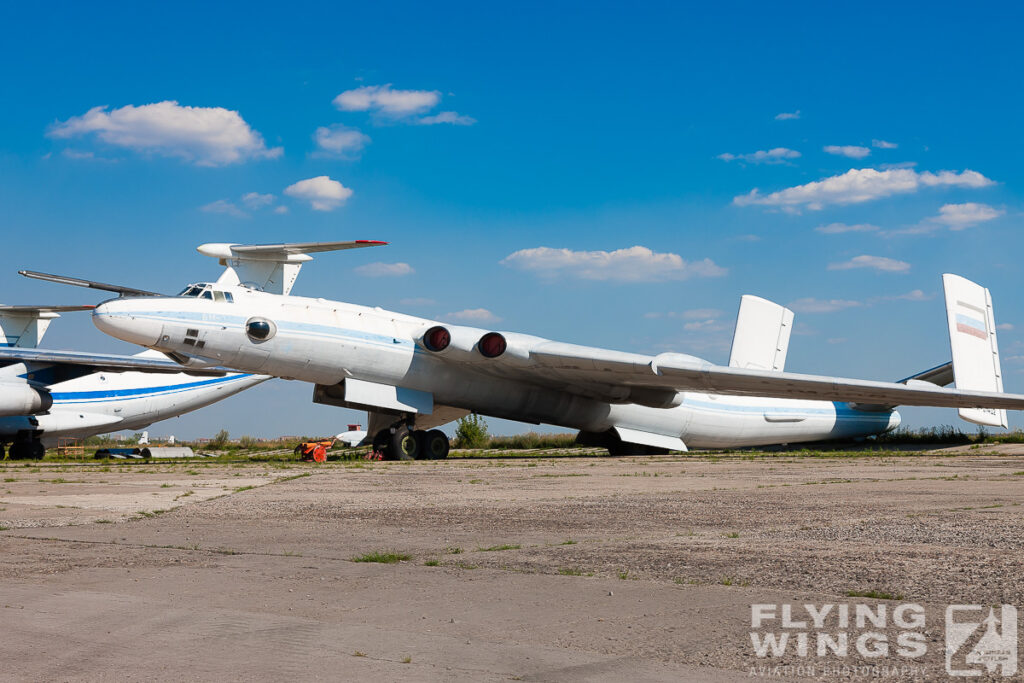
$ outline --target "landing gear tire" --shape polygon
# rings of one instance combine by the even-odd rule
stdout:
[[[417,438],[416,433],[411,431],[406,428],[402,428],[397,430],[391,437],[389,447],[391,459],[404,460],[414,460],[419,458],[422,452],[421,441]]]
[[[376,459],[390,460],[394,459],[391,455],[390,443],[391,435],[389,430],[385,429],[376,433],[372,441],[372,453]]]
[[[421,439],[423,447],[423,456],[425,459],[436,460],[446,459],[449,453],[450,447],[450,443],[447,436],[441,430],[431,430],[424,433]]]
[[[39,440],[34,440],[31,445],[31,458],[38,460],[42,460],[45,455],[45,447]]]
[[[9,453],[9,458],[12,460],[19,460],[31,458],[31,444],[28,442],[15,442],[10,446]]]

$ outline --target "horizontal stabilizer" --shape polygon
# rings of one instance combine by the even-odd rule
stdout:
[[[286,295],[290,293],[303,263],[313,259],[309,253],[354,249],[386,245],[386,242],[371,240],[356,240],[352,241],[314,242],[249,245],[229,243],[209,243],[200,245],[197,249],[202,254],[217,258],[226,269],[217,282],[224,285],[234,285],[239,284],[266,292]]]
[[[741,301],[732,343],[729,365],[731,367],[781,371],[784,369],[794,316],[793,311],[775,303],[762,298],[750,295],[743,295]]]
[[[663,448],[668,450],[684,452],[688,450],[684,442],[677,436],[672,436],[648,432],[616,426],[615,431],[619,437],[623,442],[636,444],[658,448]]]

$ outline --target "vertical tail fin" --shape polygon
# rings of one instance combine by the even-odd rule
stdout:
[[[792,311],[782,306],[762,298],[745,294],[741,299],[730,355],[729,367],[780,371],[784,370],[794,315]]]
[[[954,376],[957,389],[990,392],[1003,392],[1003,387],[992,300],[988,289],[957,275],[943,274],[943,281]],[[979,425],[1007,427],[1006,410],[974,408],[960,408],[959,415],[962,419]]]
[[[51,321],[59,317],[58,311],[77,311],[94,309],[93,305],[75,306],[10,306],[0,305],[0,346],[27,348],[36,348],[41,341]]]

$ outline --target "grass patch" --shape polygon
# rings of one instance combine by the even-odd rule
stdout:
[[[0,531],[5,531],[10,530],[11,527],[2,525],[0,525]]]
[[[445,551],[448,554],[460,554],[464,552],[461,547],[452,546],[446,548]]]
[[[571,567],[563,567],[558,569],[558,574],[566,576],[592,576],[592,573],[585,573],[582,569]]]
[[[489,552],[496,551],[513,550],[517,550],[522,547],[518,544],[503,544],[487,547],[478,547],[477,550],[479,552]]]
[[[729,538],[739,538],[740,534],[737,532],[730,532],[728,533],[723,535],[724,537]]]
[[[393,552],[373,551],[351,558],[351,562],[378,563],[393,564],[403,561],[407,561],[411,559],[410,555],[405,553]]]
[[[411,663],[412,659],[411,656],[406,655],[401,661],[401,662],[406,664]]]
[[[557,545],[572,545],[577,544],[577,541],[569,539],[565,540]]]
[[[622,570],[617,572],[617,575],[620,580],[624,580],[628,579],[629,575],[629,571],[627,570]]]
[[[905,598],[902,594],[896,594],[875,590],[851,590],[844,593],[848,597],[855,597],[888,600],[901,600]]]
[[[428,560],[423,563],[424,566],[432,567],[436,567],[440,565],[440,564],[439,560],[435,559],[430,559],[432,560]]]
[[[113,523],[112,520],[106,519],[99,519],[94,521],[97,524],[109,524]]]
[[[243,486],[235,488],[233,492],[238,493],[254,489],[257,487],[253,485],[246,485],[248,486]]]
[[[366,654],[358,650],[354,652],[353,651],[352,656],[357,657],[364,657],[368,656]]]

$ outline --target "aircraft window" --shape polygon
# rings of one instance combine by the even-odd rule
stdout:
[[[213,297],[210,291],[211,290],[204,290],[200,298],[211,300],[213,299]]]
[[[214,290],[213,294],[214,298],[215,301],[222,302],[226,299],[223,292]]]
[[[232,293],[228,292],[224,292],[224,296],[225,296],[227,302],[232,303],[234,303],[233,297]]]
[[[271,321],[261,318],[252,318],[246,322],[245,328],[247,336],[252,340],[256,342],[266,341],[272,337],[276,331],[276,326]]]
[[[183,290],[178,296],[191,297],[197,297],[202,289],[194,285],[190,285]]]

